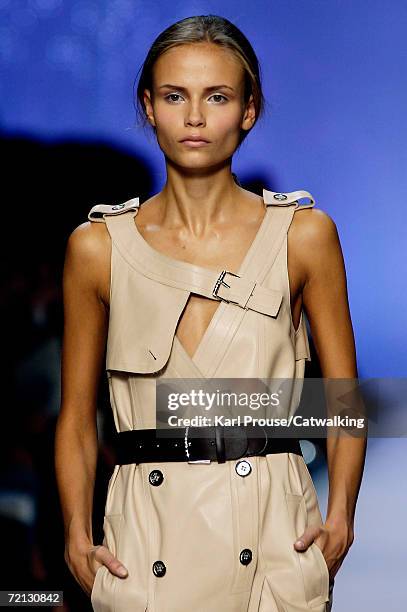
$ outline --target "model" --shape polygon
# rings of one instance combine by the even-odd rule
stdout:
[[[138,101],[165,157],[167,177],[163,190],[141,204],[138,195],[124,203],[93,205],[88,220],[75,229],[68,239],[63,281],[65,321],[62,366],[62,405],[56,433],[56,469],[66,533],[65,559],[76,580],[90,597],[95,612],[298,612],[331,610],[334,579],[353,540],[354,515],[365,455],[365,440],[328,440],[330,489],[326,522],[322,520],[317,495],[297,439],[259,439],[239,429],[233,444],[219,425],[197,444],[187,426],[184,437],[156,444],[156,382],[162,379],[274,379],[303,380],[305,361],[311,359],[303,309],[307,315],[324,377],[357,377],[355,347],[347,297],[345,270],[335,222],[324,212],[316,209],[312,195],[305,190],[278,193],[265,188],[262,198],[242,188],[230,169],[233,155],[262,113],[263,97],[257,58],[249,41],[229,20],[215,16],[195,16],[179,21],[160,34],[147,55],[138,84]],[[105,510],[103,543],[93,542],[91,518],[97,455],[96,403],[99,375],[105,364],[116,431],[118,461],[109,482]],[[285,412],[293,415],[299,402],[294,392]]]

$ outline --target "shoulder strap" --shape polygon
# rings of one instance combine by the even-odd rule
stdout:
[[[269,211],[242,265],[238,275],[224,270],[217,271],[170,258],[149,247],[139,236],[134,226],[134,217],[138,211],[139,205],[138,198],[134,198],[118,208],[99,205],[93,207],[89,214],[90,220],[100,220],[100,214],[106,223],[109,232],[116,247],[124,259],[139,272],[150,279],[166,285],[200,294],[209,298],[231,302],[246,310],[251,309],[275,317],[278,313],[282,300],[282,292],[261,285],[268,269],[272,266],[295,209],[294,205],[289,208]]]
[[[139,238],[134,227],[134,217],[131,215],[111,216],[105,215],[107,227],[115,247],[130,266],[147,278],[173,288],[196,293],[215,300],[221,300],[234,303],[244,309],[251,309],[272,316],[277,316],[282,300],[282,292],[264,287],[249,272],[248,274],[242,265],[239,276],[226,270],[216,270],[177,260],[155,251]],[[265,240],[266,223],[263,227],[263,239]],[[252,249],[253,258],[258,249]],[[251,260],[251,269],[256,268]],[[272,252],[278,246],[273,244]],[[249,263],[248,256],[244,263]],[[270,216],[267,221],[271,220]]]
[[[88,214],[88,220],[96,222],[105,222],[105,216],[110,215],[115,216],[129,211],[138,209],[140,203],[138,197],[129,200],[124,203],[116,204],[115,205],[99,204],[93,206]]]
[[[314,207],[315,201],[311,194],[307,191],[301,190],[285,193],[279,193],[271,191],[263,190],[263,196],[264,200],[268,205],[275,206],[288,206],[295,203],[294,213],[298,210]],[[308,335],[304,315],[302,310],[299,325],[293,338],[295,346],[295,360],[303,360],[311,361]],[[298,200],[304,198],[309,199],[309,203],[303,205],[299,205]],[[291,214],[285,227],[287,232],[291,222],[292,216]]]
[[[263,198],[266,205],[279,206],[288,206],[296,202],[296,209],[310,208],[315,205],[315,201],[311,194],[304,190],[299,190],[292,192],[274,192],[270,190],[263,189]],[[104,215],[111,215],[115,216],[129,211],[138,209],[140,205],[139,197],[134,197],[123,203],[113,205],[101,204],[97,204],[92,207],[88,214],[88,220],[96,222],[105,222]],[[300,205],[297,200],[307,198],[311,201],[307,204]]]
[[[263,189],[263,199],[267,205],[280,206],[287,206],[296,203],[296,210],[301,209],[307,208],[311,208],[315,205],[315,201],[312,195],[307,191],[303,190],[299,190],[292,192],[274,192],[269,190]],[[302,205],[298,204],[298,200],[305,198],[310,199],[309,203]]]

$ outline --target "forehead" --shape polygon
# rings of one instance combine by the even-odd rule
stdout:
[[[229,50],[212,43],[193,43],[180,45],[172,48],[162,54],[155,63],[153,71],[153,82],[155,86],[168,82],[187,87],[210,86],[216,83],[223,83],[238,88],[244,75],[244,69],[238,58]]]

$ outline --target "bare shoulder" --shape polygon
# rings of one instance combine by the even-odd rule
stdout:
[[[108,287],[105,286],[110,274],[111,239],[105,224],[86,221],[76,227],[68,237],[66,249],[65,267],[67,267],[78,277],[83,281],[94,287],[102,299],[105,299],[108,294]]]
[[[338,265],[338,261],[342,259],[341,247],[338,232],[335,222],[329,214],[323,210],[315,208],[306,208],[304,209],[297,209],[293,218],[288,235],[288,242],[291,253],[296,264],[300,269],[304,279],[309,278],[318,267],[325,266]]]
[[[111,245],[111,241],[109,233],[106,227],[105,223],[98,223],[87,221],[74,228],[68,239],[68,246],[71,251],[78,256],[83,257],[87,260],[91,259],[97,255],[101,255],[107,248],[109,249]]]
[[[293,219],[290,230],[295,239],[304,244],[315,245],[327,244],[335,240],[338,234],[335,222],[329,214],[321,209],[313,208],[300,209],[296,210]]]

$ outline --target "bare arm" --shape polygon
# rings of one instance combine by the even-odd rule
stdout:
[[[106,342],[108,323],[108,308],[102,298],[110,270],[110,241],[104,224],[93,224],[86,222],[78,227],[68,238],[63,275],[64,325],[61,372],[62,399],[55,440],[55,469],[64,523],[65,539],[65,559],[76,578],[89,593],[96,564],[86,556],[93,547],[92,522],[92,510],[98,447],[96,420],[97,394]],[[112,555],[103,559],[108,561],[114,559]]]
[[[313,340],[320,362],[323,378],[331,378],[356,379],[358,375],[354,337],[349,308],[345,267],[340,242],[335,224],[327,214],[320,210],[299,211],[298,215],[308,215],[302,218],[297,230],[298,250],[301,254],[301,264],[305,281],[302,294],[304,308],[309,321]],[[366,438],[351,438],[341,435],[327,438],[327,456],[329,479],[329,493],[327,515],[325,525],[335,531],[338,536],[337,542],[332,542],[331,550],[327,547],[328,564],[333,574],[337,571],[354,537],[354,519],[356,503],[362,477],[366,448]]]
[[[69,238],[66,251],[63,279],[64,313],[64,327],[61,372],[62,393],[60,414],[57,422],[55,456],[57,477],[64,519],[65,537],[73,542],[92,542],[91,517],[93,493],[97,454],[96,407],[97,391],[106,336],[107,326],[105,308],[99,296],[97,261],[98,243],[87,223],[76,229]]]

